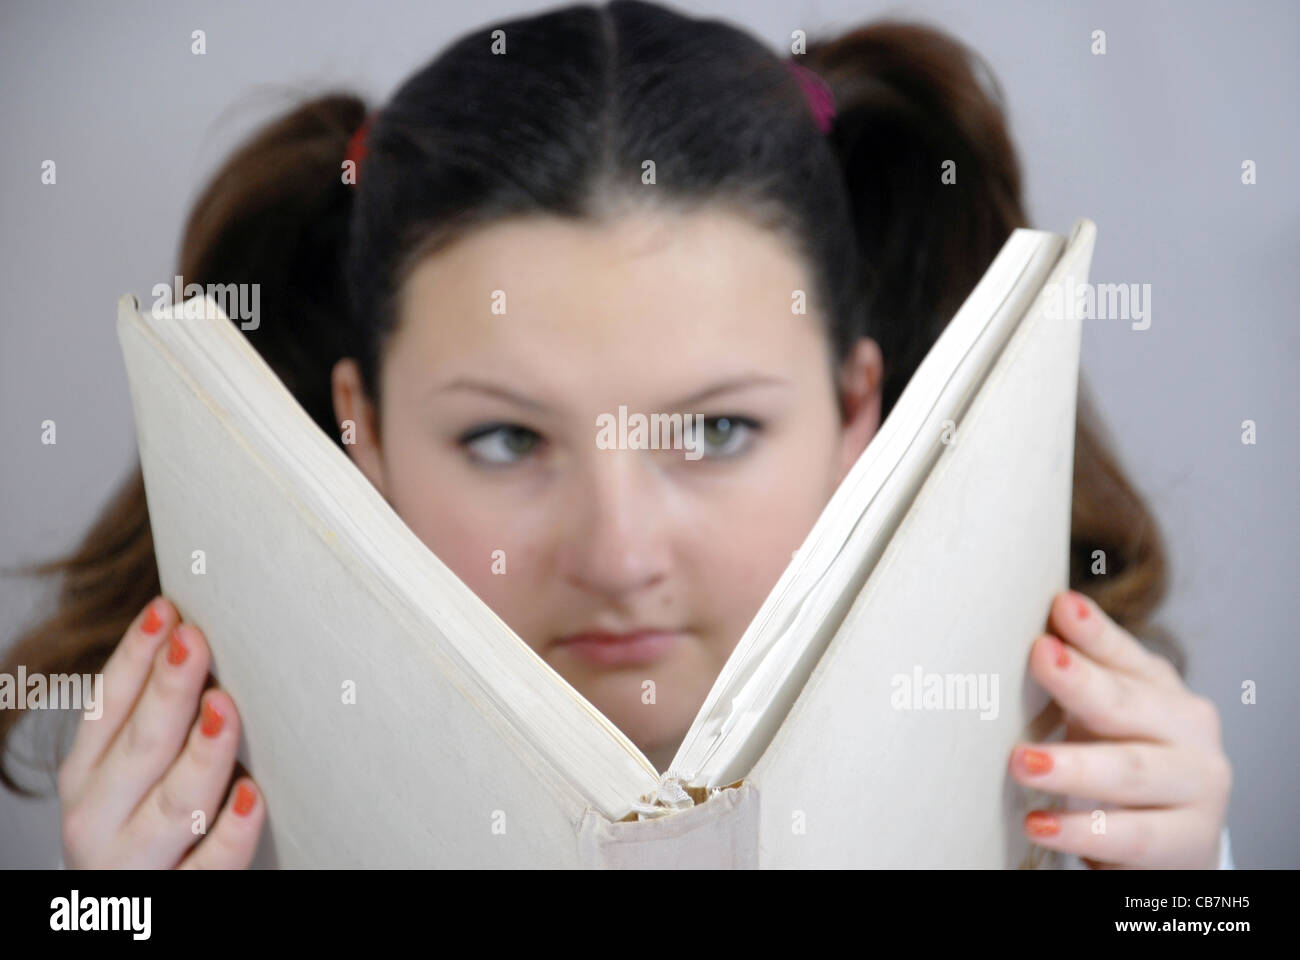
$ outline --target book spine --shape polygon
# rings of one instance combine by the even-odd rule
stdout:
[[[757,868],[759,864],[759,842],[758,791],[753,785],[743,782],[738,786],[720,790],[704,802],[665,816],[649,819],[612,822],[591,808],[585,812],[578,831],[579,857],[582,867],[601,869],[720,869]]]

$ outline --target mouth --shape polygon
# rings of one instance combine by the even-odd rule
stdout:
[[[647,628],[619,633],[597,630],[585,631],[558,638],[553,647],[562,653],[592,665],[608,667],[641,665],[655,662],[668,654],[685,639],[685,633],[655,628]]]

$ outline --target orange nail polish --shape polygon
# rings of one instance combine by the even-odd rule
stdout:
[[[220,733],[224,720],[221,714],[212,707],[210,701],[204,701],[200,726],[201,733],[208,737],[215,737]]]
[[[156,602],[149,605],[144,619],[141,625],[142,630],[147,634],[153,635],[159,630],[162,625],[163,621],[156,609]]]
[[[235,813],[240,816],[247,816],[254,807],[256,800],[256,794],[246,783],[240,782],[237,786],[233,808]]]
[[[1071,659],[1066,645],[1058,638],[1052,636],[1051,640],[1055,651],[1055,665],[1059,668],[1063,669],[1069,666]]]
[[[1053,761],[1050,753],[1030,748],[1026,748],[1021,751],[1021,763],[1027,773],[1035,775],[1049,772],[1053,766]]]
[[[1090,610],[1089,605],[1084,597],[1076,592],[1071,593],[1074,602],[1076,619],[1085,620],[1090,616]]]
[[[174,627],[170,634],[167,658],[168,662],[174,665],[179,665],[183,663],[187,657],[188,653],[187,649],[179,637],[178,628]]]
[[[1039,811],[1033,811],[1026,816],[1025,825],[1028,832],[1037,836],[1052,836],[1058,834],[1060,830],[1060,823],[1057,817],[1050,813]]]

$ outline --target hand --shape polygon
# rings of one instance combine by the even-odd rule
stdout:
[[[1049,617],[1051,633],[1039,637],[1030,651],[1030,671],[1067,713],[1066,742],[1018,744],[1010,759],[1010,773],[1023,785],[1046,792],[1085,797],[1105,805],[1104,831],[1094,832],[1094,811],[1032,811],[1025,819],[1026,834],[1040,846],[1078,855],[1093,868],[1217,868],[1220,838],[1232,781],[1231,767],[1222,747],[1219,715],[1213,702],[1186,689],[1171,662],[1145,649],[1132,635],[1115,624],[1092,600],[1070,591],[1055,596]]]
[[[265,816],[265,805],[252,779],[240,778],[225,808],[216,814],[233,772],[239,735],[239,718],[230,696],[216,687],[204,693],[211,655],[202,632],[192,624],[180,622],[175,606],[159,596],[141,611],[108,660],[103,671],[103,712],[98,718],[81,717],[74,743],[58,774],[65,866],[72,868],[245,868],[251,863]],[[206,835],[194,832],[197,811],[202,811]]]

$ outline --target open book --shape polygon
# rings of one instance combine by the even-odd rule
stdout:
[[[244,724],[240,756],[263,790],[270,814],[257,863],[284,866],[919,866],[999,867],[1033,864],[1020,823],[1030,800],[1005,771],[1013,743],[1042,736],[1033,726],[1048,697],[1027,675],[1028,649],[1044,628],[1052,594],[1066,588],[1080,326],[1074,311],[1051,309],[1061,293],[1087,283],[1096,227],[1080,219],[1067,237],[1017,229],[922,362],[877,434],[843,481],[731,654],[668,770],[658,772],[629,739],[535,653],[416,537],[330,436],[321,432],[214,299],[199,296],[164,311],[143,311],[129,293],[119,300],[117,327],[129,380],[162,590],[209,637],[215,675],[236,701]]]

